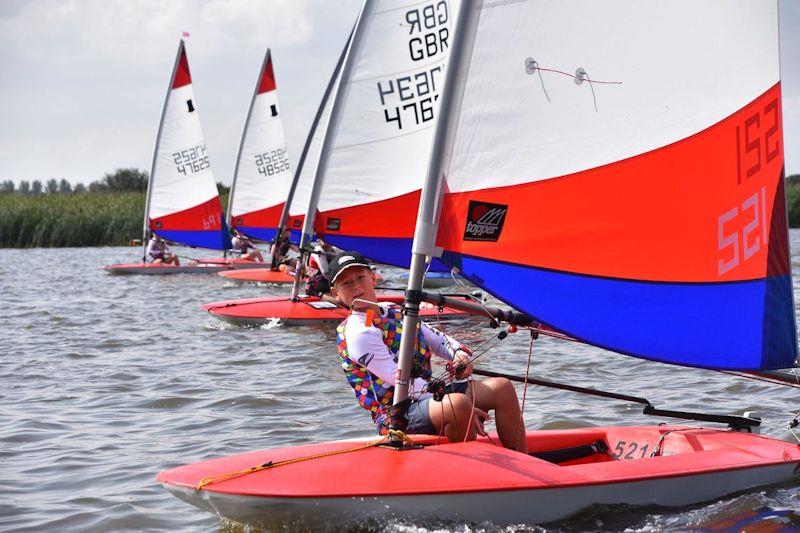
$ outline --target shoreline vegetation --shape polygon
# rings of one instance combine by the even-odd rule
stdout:
[[[131,168],[117,170],[92,183],[88,187],[82,184],[73,187],[65,180],[50,179],[47,183],[22,181],[17,188],[12,181],[0,182],[0,248],[71,247],[118,246],[130,245],[133,239],[141,239],[147,187],[148,173]],[[218,183],[224,211],[227,204],[229,188]]]
[[[148,176],[146,172],[130,168],[117,170],[86,186],[79,184],[73,188],[68,181],[51,179],[45,183],[23,181],[17,188],[12,181],[0,182],[0,248],[69,247],[118,246],[130,245],[133,239],[141,239]],[[800,173],[786,177],[786,190],[789,224],[792,228],[800,227]],[[224,211],[228,198],[228,187],[218,183]]]

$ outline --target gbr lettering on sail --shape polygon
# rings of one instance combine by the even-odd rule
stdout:
[[[414,70],[378,80],[376,86],[386,124],[403,131],[431,122],[434,116],[434,104],[438,98],[438,91],[444,78],[444,60],[450,37],[450,12],[447,0],[440,0],[406,10],[404,14],[404,26],[408,28],[407,41],[407,53]]]

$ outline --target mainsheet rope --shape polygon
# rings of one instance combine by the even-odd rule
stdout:
[[[360,446],[341,450],[337,450],[274,462],[271,461],[244,469],[205,477],[200,480],[195,487],[196,490],[201,490],[208,485],[269,469],[291,464],[363,450],[379,445],[391,437],[395,437],[412,446],[415,444],[411,438],[401,431],[395,430],[389,430],[389,432],[377,439]]]

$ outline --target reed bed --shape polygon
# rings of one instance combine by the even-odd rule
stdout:
[[[20,248],[35,247],[75,247],[128,244],[133,237],[141,236],[145,194],[141,192],[102,192],[104,193],[31,195],[9,194],[0,195],[0,246]]]
[[[120,192],[66,193],[33,195],[11,194],[0,194],[0,247],[9,248],[109,246],[129,245],[132,239],[141,238],[146,192],[124,191]],[[223,194],[221,198],[224,207],[227,201],[227,194]]]

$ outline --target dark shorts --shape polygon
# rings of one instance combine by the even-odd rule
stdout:
[[[431,421],[429,414],[430,403],[433,399],[431,397],[418,401],[412,402],[407,413],[408,425],[405,433],[429,434],[436,435],[440,432]],[[456,382],[446,387],[446,393],[458,392],[459,393],[466,393],[468,386],[468,380],[461,382]]]

